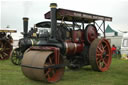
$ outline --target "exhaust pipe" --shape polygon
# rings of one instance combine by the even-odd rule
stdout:
[[[50,4],[51,10],[50,14],[51,20],[51,37],[52,39],[56,39],[56,33],[55,33],[57,29],[57,22],[56,18],[57,14],[56,16],[56,10],[57,4],[56,3],[52,3]]]
[[[25,17],[23,17],[23,27],[24,31],[23,29],[24,35],[24,37],[27,37],[28,29],[28,22],[29,18]]]

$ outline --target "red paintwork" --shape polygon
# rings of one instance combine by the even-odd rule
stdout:
[[[48,56],[48,58],[51,57],[52,60],[52,57],[54,57],[55,63],[50,63],[49,65],[51,64],[51,65],[55,65],[55,64],[62,64],[61,58],[62,59],[62,57],[60,57],[60,49],[56,47],[52,47],[52,46],[35,46],[30,48],[32,50],[43,50],[43,51],[53,51],[54,54],[53,56],[52,55]],[[55,82],[57,81],[60,80],[61,76],[63,75],[63,72],[64,72],[64,67],[57,69],[56,68],[49,68],[44,70],[46,70],[46,72],[44,71],[45,72],[45,76],[47,73],[52,73],[52,74],[48,74],[53,76],[49,76],[46,78],[48,82]],[[49,63],[50,61],[48,63]],[[49,59],[48,60],[49,60]]]
[[[76,53],[81,53],[82,52],[84,47],[84,43],[77,43],[77,49]]]
[[[73,30],[72,33],[73,42],[77,43],[80,42],[84,42],[84,31],[82,30]]]
[[[48,46],[33,46],[35,47],[30,47],[31,50],[38,50],[49,51],[53,51],[55,60],[56,65],[57,64],[59,64],[59,59],[60,53],[60,49],[56,47]]]
[[[90,25],[90,26],[87,27],[87,33],[86,31],[87,35],[88,36],[86,36],[89,43],[91,44],[93,40],[97,38],[98,36],[97,29],[94,27]]]
[[[64,53],[67,55],[74,55],[78,53],[82,53],[80,52],[83,51],[84,45],[84,31],[82,30],[73,30],[72,33],[72,40],[66,40],[65,43],[66,52]]]
[[[75,43],[69,42],[65,42],[66,49],[66,53],[64,54],[69,55],[73,55],[79,53],[81,53],[84,47],[84,43]]]
[[[99,69],[99,70],[103,72],[108,70],[110,66],[112,58],[111,54],[112,56],[111,49],[109,42],[105,39],[102,39],[99,43],[96,50],[96,62]],[[104,63],[105,65],[106,66],[101,66],[100,63]],[[104,58],[103,56],[105,52],[107,57]]]

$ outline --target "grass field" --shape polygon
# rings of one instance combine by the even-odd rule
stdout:
[[[112,61],[112,63],[110,69],[106,72],[96,72],[92,70],[90,66],[87,66],[75,71],[73,70],[66,69],[65,72],[65,73],[62,79],[58,82],[50,84],[45,82],[35,81],[31,80],[27,78],[22,74],[20,66],[16,66],[12,64],[10,60],[0,61],[0,85],[128,85],[128,61],[124,60],[121,60],[117,58],[113,58]]]

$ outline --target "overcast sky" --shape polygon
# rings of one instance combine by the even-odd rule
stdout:
[[[49,12],[50,8],[49,6],[51,2],[56,2],[58,4],[58,8],[63,8],[68,9],[85,12],[102,15],[109,16],[113,18],[113,21],[105,25],[110,24],[110,26],[114,29],[124,31],[128,31],[128,1],[126,0],[1,0],[0,2],[1,6],[0,15],[1,15],[0,20],[0,26],[1,28],[5,28],[8,24],[9,25],[11,29],[12,28],[19,30],[17,31],[20,32],[24,29],[22,29],[23,25],[22,20],[23,17],[29,17],[29,27],[32,27],[35,23],[46,20],[44,19],[44,15],[48,10]]]

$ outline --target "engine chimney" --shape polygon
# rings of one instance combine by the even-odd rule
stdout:
[[[51,38],[56,39],[56,33],[55,33],[57,29],[56,30],[57,26],[56,14],[56,10],[57,4],[56,3],[52,3],[50,4],[51,10],[50,14],[51,20]]]
[[[28,22],[29,18],[25,17],[23,17],[23,27],[24,31],[23,29],[24,35],[25,38],[27,36],[28,28]]]

